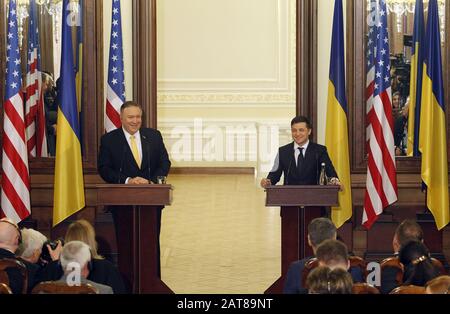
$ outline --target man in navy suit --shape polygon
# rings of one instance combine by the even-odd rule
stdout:
[[[131,101],[127,101],[121,106],[120,115],[122,127],[103,135],[101,139],[100,150],[98,160],[98,170],[101,177],[108,183],[123,184],[148,184],[157,183],[157,176],[167,176],[171,165],[161,134],[158,130],[147,128],[141,128],[142,122],[142,108],[138,103]],[[132,236],[129,231],[132,224],[132,211],[128,210],[116,210],[112,209],[116,232],[117,241],[119,247],[126,247],[130,250],[129,254],[119,254],[119,267],[122,271],[126,270],[131,263]],[[161,219],[161,208],[158,212],[157,223],[157,245],[159,253],[159,238]],[[129,282],[134,274],[126,274],[126,276]],[[159,254],[158,255],[157,265],[160,266]]]
[[[320,172],[321,164],[324,163],[327,177],[330,178],[330,184],[335,184],[340,185],[336,172],[330,159],[327,150],[325,146],[314,143],[309,140],[312,129],[310,122],[305,116],[297,116],[291,122],[291,130],[293,142],[284,146],[280,147],[272,170],[267,177],[261,180],[261,186],[265,188],[271,185],[275,185],[279,181],[282,174],[284,174],[284,185],[313,185],[318,184]]]

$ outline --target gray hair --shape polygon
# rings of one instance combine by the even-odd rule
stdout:
[[[60,259],[61,265],[64,270],[67,270],[69,263],[75,263],[79,264],[80,268],[83,268],[91,259],[91,255],[89,246],[83,242],[79,241],[72,241],[65,244],[61,253]]]
[[[19,252],[16,254],[23,258],[28,258],[32,256],[36,250],[42,250],[42,248],[47,239],[43,234],[38,231],[31,229],[24,228],[21,230],[22,238],[22,243],[19,247]]]

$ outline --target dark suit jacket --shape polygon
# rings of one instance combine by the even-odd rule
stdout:
[[[301,260],[293,262],[289,267],[288,271],[286,275],[284,287],[283,292],[285,294],[307,294],[308,290],[304,287],[303,278],[303,272],[305,265],[314,256],[310,256]],[[350,267],[348,271],[352,277],[353,283],[364,282],[363,275],[360,269],[355,267]]]
[[[23,281],[24,278],[22,277],[21,273],[18,269],[14,268],[9,268],[5,270],[8,275],[9,282],[9,286],[14,294],[21,294],[24,282]],[[0,248],[0,259],[17,259],[14,253],[11,252],[7,250]]]
[[[302,277],[303,270],[306,262],[310,260],[313,256],[309,256],[301,260],[296,261],[291,264],[286,275],[285,280],[283,291],[284,294],[307,294],[308,290],[303,286]]]
[[[326,173],[328,177],[337,177],[337,175],[328,154],[325,146],[314,143],[310,141],[305,154],[305,158],[300,169],[297,170],[294,152],[294,144],[293,142],[279,148],[278,157],[278,168],[271,172],[267,177],[271,182],[274,185],[279,182],[281,176],[284,172],[284,185],[314,185],[318,183],[321,163],[325,163]]]
[[[141,128],[140,131],[142,150],[142,158],[141,169],[136,163],[121,127],[102,136],[98,161],[98,169],[99,173],[104,180],[109,183],[124,183],[128,177],[132,178],[137,176],[145,178],[157,183],[157,176],[167,176],[171,163],[160,132],[158,130],[147,128]]]

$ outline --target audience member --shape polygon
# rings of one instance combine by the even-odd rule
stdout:
[[[99,294],[112,294],[113,292],[111,287],[94,282],[87,279],[90,272],[91,251],[88,245],[80,241],[72,241],[65,244],[61,253],[60,261],[64,274],[58,281],[71,285],[77,284],[77,280],[79,279],[79,283],[84,284],[89,284],[95,287],[99,292]],[[77,279],[77,269],[78,267],[80,272],[78,273],[79,277]],[[77,264],[77,267],[73,266]]]
[[[313,269],[308,276],[306,282],[307,286],[309,287],[308,292],[310,294],[352,294],[352,289],[353,283],[351,275],[344,269],[340,268],[331,269],[325,266],[320,266]]]
[[[35,230],[31,229],[24,228],[21,230],[22,238],[22,242],[17,251],[16,254],[22,261],[25,265],[28,271],[28,291],[31,291],[33,287],[37,284],[39,273],[41,268],[38,263],[41,255],[43,246],[47,239],[43,234]],[[58,257],[60,252],[63,247],[59,247]]]
[[[403,285],[408,285],[425,286],[426,283],[432,279],[438,277],[440,273],[438,269],[433,264],[430,257],[429,251],[423,243],[419,241],[411,241],[401,247],[399,254],[399,259],[405,268],[403,279]]]
[[[76,241],[81,241],[89,246],[92,256],[91,268],[88,279],[95,282],[109,286],[112,288],[115,294],[121,294],[126,293],[122,277],[115,265],[98,254],[97,243],[95,239],[96,235],[93,227],[87,220],[78,220],[69,225],[65,237],[65,242]],[[54,280],[62,275],[63,271],[58,263],[51,263],[43,276],[42,281],[49,280]]]
[[[313,219],[308,226],[308,243],[311,247],[315,255],[317,246],[321,244],[324,241],[330,239],[336,239],[337,234],[336,227],[330,219],[324,217]],[[288,294],[306,294],[308,290],[304,288],[302,280],[302,275],[305,264],[314,256],[310,256],[301,260],[293,262],[290,266],[286,275],[283,293]]]
[[[11,220],[3,217],[0,221],[0,259],[17,259],[16,252],[21,241],[21,234],[19,229],[16,223]],[[14,294],[18,294],[22,293],[24,279],[18,269],[8,268],[10,269],[6,269],[6,273],[8,274],[9,286]]]
[[[421,227],[415,221],[411,220],[405,220],[400,223],[395,232],[393,238],[392,244],[394,253],[394,257],[397,257],[401,247],[409,242],[414,240],[419,241],[423,241],[423,232]],[[380,293],[387,294],[398,286],[396,279],[397,274],[398,270],[394,267],[384,267],[381,272],[381,282]]]
[[[336,240],[331,239],[323,241],[317,248],[316,251],[316,256],[319,262],[319,266],[325,266],[333,270],[337,268],[343,269],[347,271],[350,267],[350,263],[348,257],[348,250],[346,246],[343,242]]]

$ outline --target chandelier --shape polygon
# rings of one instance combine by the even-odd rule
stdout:
[[[53,33],[55,42],[58,43],[61,36],[60,32],[61,28],[62,10],[62,0],[34,0],[37,5],[38,13],[42,16],[48,15],[50,19],[51,17],[53,28]],[[29,17],[29,6],[30,0],[17,0],[17,15],[18,21],[19,41],[19,45],[22,46],[24,21]],[[80,9],[78,0],[70,0],[71,10],[75,13],[79,13]]]
[[[397,31],[401,34],[403,31],[404,17],[410,14],[414,14],[415,10],[415,6],[416,0],[386,0],[386,5],[388,14],[393,14],[395,15]],[[438,0],[438,13],[440,22],[441,34],[441,41],[444,42],[445,36],[445,0]],[[428,0],[424,0],[424,11],[427,12],[428,10]],[[367,0],[367,7],[370,11],[370,0]]]

